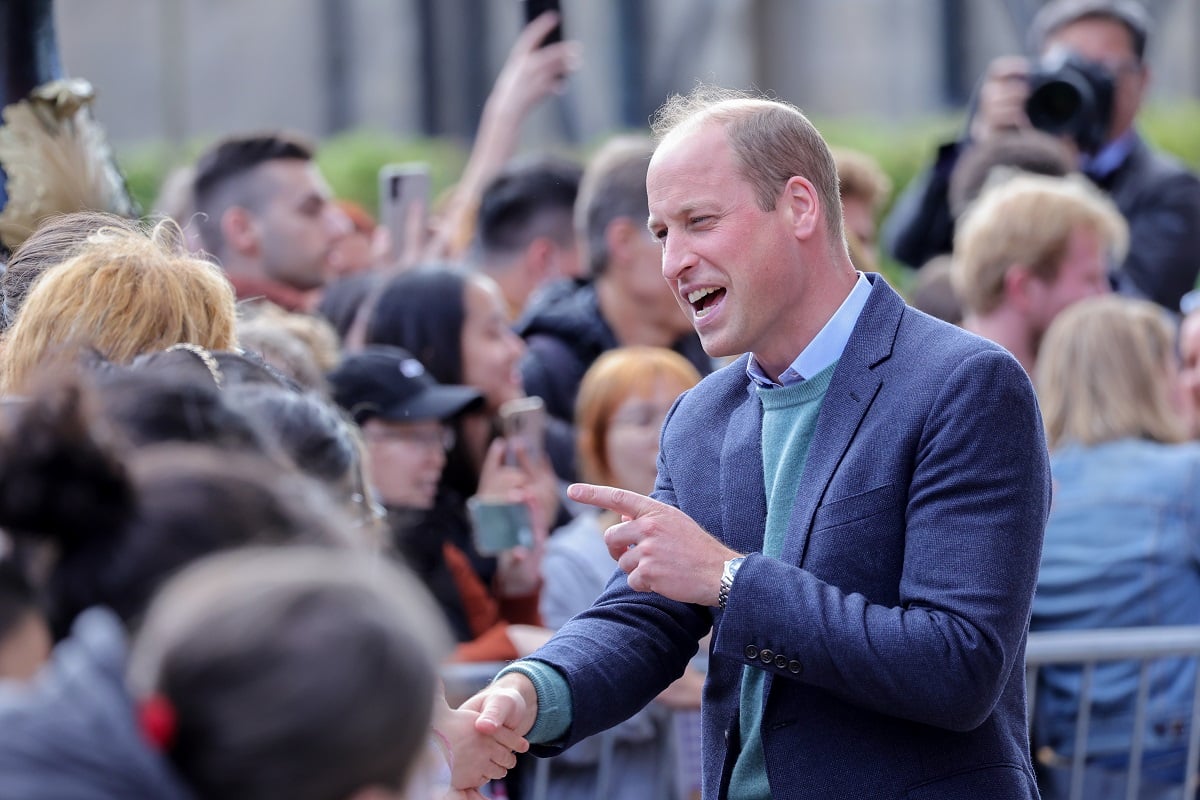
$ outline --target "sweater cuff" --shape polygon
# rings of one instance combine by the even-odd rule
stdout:
[[[538,705],[535,723],[525,737],[531,744],[548,744],[564,737],[572,724],[572,709],[570,689],[566,679],[553,667],[545,663],[531,660],[521,660],[507,666],[496,675],[496,680],[508,673],[519,673],[529,679],[535,689]]]

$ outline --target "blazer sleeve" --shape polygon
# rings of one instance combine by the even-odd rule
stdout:
[[[552,755],[581,739],[616,725],[647,705],[684,672],[698,648],[698,641],[711,629],[712,617],[709,608],[676,602],[652,592],[636,592],[630,589],[623,573],[616,571],[601,595],[592,606],[567,622],[548,643],[530,657],[552,665],[566,680],[571,691],[573,714],[572,726],[564,738],[552,746],[536,746],[533,751],[539,755]],[[674,493],[664,469],[660,451],[658,480],[653,496],[663,502],[673,502]],[[668,422],[680,405],[678,399],[666,418]]]

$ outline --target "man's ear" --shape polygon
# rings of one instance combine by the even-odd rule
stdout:
[[[832,209],[822,209],[820,200],[814,187],[810,181],[800,176],[792,176],[785,185],[780,202],[784,203],[789,214],[792,228],[797,239],[802,241],[811,238],[820,226],[820,221],[823,213],[841,213],[840,207]]]
[[[220,225],[224,242],[228,251],[245,256],[257,254],[259,246],[259,234],[257,222],[252,213],[244,207],[235,206],[225,209],[221,217]]]
[[[616,264],[628,263],[632,258],[632,250],[638,242],[638,236],[642,234],[647,235],[643,230],[639,230],[639,226],[630,219],[622,217],[611,221],[605,229],[605,239],[611,263]]]
[[[1024,312],[1028,311],[1033,303],[1037,280],[1028,267],[1022,264],[1014,264],[1009,267],[1004,274],[1003,285],[1004,302],[1019,311]]]
[[[556,256],[556,246],[549,238],[539,236],[532,240],[525,248],[523,262],[527,276],[532,286],[553,278],[561,277],[561,271],[558,267]]]

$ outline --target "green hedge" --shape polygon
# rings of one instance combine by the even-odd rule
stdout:
[[[356,201],[373,212],[377,210],[377,175],[379,167],[390,162],[421,161],[429,163],[435,194],[445,190],[457,179],[465,163],[466,146],[448,139],[402,139],[386,132],[362,130],[339,135],[321,142],[317,160],[337,195]],[[895,195],[931,159],[938,144],[957,135],[962,123],[961,118],[948,116],[901,123],[882,122],[868,119],[817,119],[817,126],[831,143],[858,149],[875,157],[892,180]],[[1146,138],[1200,172],[1200,100],[1147,107],[1139,124]],[[145,209],[151,208],[163,176],[175,165],[193,160],[204,143],[194,142],[172,151],[161,145],[130,148],[118,153],[132,193]],[[883,264],[885,272],[901,287],[907,285],[909,275],[897,264]]]

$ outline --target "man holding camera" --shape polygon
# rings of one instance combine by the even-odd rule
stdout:
[[[1178,310],[1180,297],[1194,286],[1200,266],[1200,179],[1181,165],[1146,145],[1133,126],[1150,80],[1144,57],[1150,26],[1149,14],[1139,0],[1051,0],[1037,14],[1030,29],[1030,48],[1040,56],[1036,63],[1012,55],[993,60],[982,82],[966,140],[942,146],[935,164],[909,186],[884,226],[885,247],[899,260],[917,268],[930,258],[950,250],[954,223],[948,208],[947,191],[953,167],[966,148],[1030,125],[1065,138],[1078,154],[1079,169],[1111,196],[1131,227],[1129,252],[1112,279],[1121,293],[1149,298],[1172,310]]]

